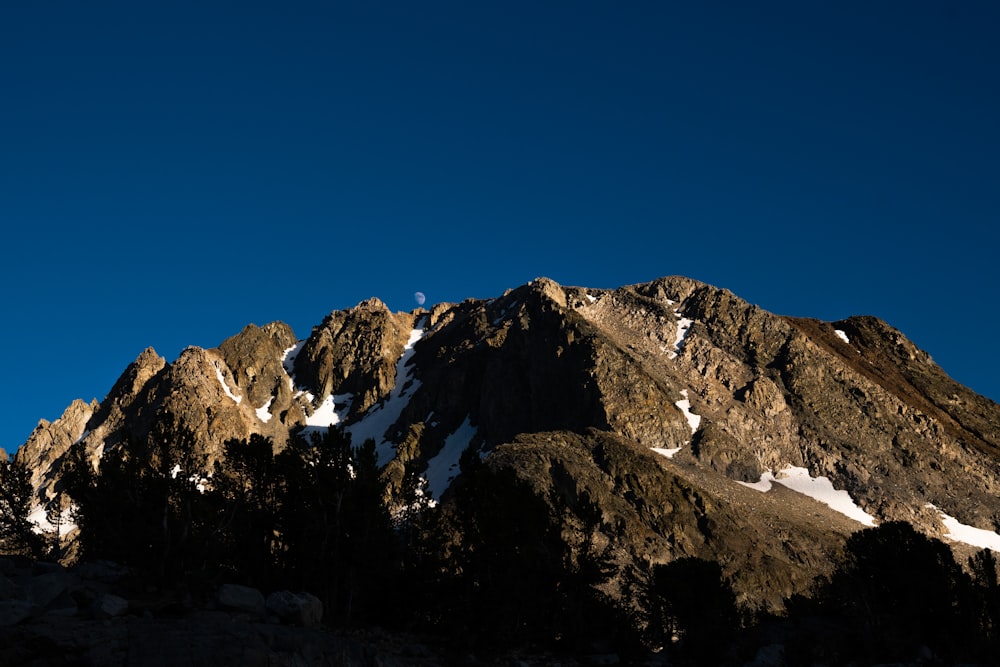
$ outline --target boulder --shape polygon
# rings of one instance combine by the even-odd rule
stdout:
[[[47,606],[68,590],[71,582],[69,576],[62,570],[53,571],[30,578],[24,585],[27,594],[28,600],[41,607]]]
[[[266,600],[266,608],[283,622],[308,627],[319,625],[322,620],[323,610],[322,602],[315,596],[309,593],[295,593],[288,591],[277,591],[269,595]]]
[[[26,597],[22,588],[2,574],[0,574],[0,601],[11,600],[22,600]]]
[[[258,590],[250,587],[234,584],[222,584],[216,592],[215,600],[220,607],[260,615],[264,615],[266,607],[264,595]]]
[[[128,600],[112,594],[104,594],[97,599],[93,604],[92,609],[96,616],[103,618],[115,618],[123,615],[128,611],[129,605]]]
[[[46,605],[43,612],[46,615],[53,615],[69,617],[75,616],[78,612],[78,606],[74,597],[70,594],[69,590],[65,590]]]
[[[32,614],[33,606],[29,602],[21,600],[6,600],[0,602],[0,627],[15,625],[28,618]]]
[[[100,560],[98,561],[90,561],[77,564],[73,569],[74,573],[81,579],[85,581],[95,581],[105,583],[117,583],[126,572],[126,568],[112,561]]]

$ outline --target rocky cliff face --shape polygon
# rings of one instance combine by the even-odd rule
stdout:
[[[142,445],[156,422],[165,421],[191,432],[196,453],[211,463],[228,439],[264,434],[280,449],[293,431],[342,424],[358,441],[373,437],[387,475],[400,482],[406,469],[422,473],[436,499],[445,494],[466,446],[492,453],[493,464],[510,466],[541,490],[559,486],[571,498],[585,491],[602,512],[601,539],[613,546],[622,562],[664,562],[687,554],[722,561],[745,597],[758,596],[764,607],[804,588],[851,532],[871,521],[908,520],[935,537],[957,536],[956,522],[991,533],[1000,527],[1000,407],[951,380],[932,360],[892,327],[871,316],[831,323],[773,315],[723,290],[678,276],[610,291],[567,287],[542,278],[490,300],[443,304],[409,313],[393,313],[376,298],[331,314],[302,341],[285,324],[250,325],[215,349],[188,348],[171,364],[148,349],[130,366],[100,404],[73,403],[56,423],[42,422],[17,456],[32,468],[41,504],[52,501],[61,458],[72,443],[82,438],[95,462],[107,447]]]

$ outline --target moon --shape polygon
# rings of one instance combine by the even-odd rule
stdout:
[[[425,293],[418,291],[414,293],[414,298],[417,304],[421,306],[425,304],[426,298]]]

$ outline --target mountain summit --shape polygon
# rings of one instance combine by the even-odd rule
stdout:
[[[434,500],[446,499],[464,451],[470,449],[546,493],[558,488],[570,499],[588,498],[602,515],[600,537],[620,563],[666,563],[687,555],[719,561],[744,602],[771,609],[824,573],[849,534],[866,526],[902,519],[960,551],[1000,544],[1000,406],[957,383],[898,331],[875,317],[852,317],[835,323],[774,315],[723,290],[682,276],[611,290],[565,287],[542,277],[497,297],[394,313],[376,298],[328,315],[303,341],[283,322],[247,327],[212,350],[189,346],[172,364],[148,348],[126,369],[101,403],[73,402],[56,422],[41,422],[15,456],[31,470],[40,526],[58,509],[60,469],[72,444],[82,442],[93,463],[112,448],[139,446],[160,423],[187,432],[185,458],[207,466],[224,456],[224,443],[262,434],[280,451],[295,432],[319,432],[338,424],[358,443],[373,438],[383,475],[400,489],[408,472],[420,474]]]

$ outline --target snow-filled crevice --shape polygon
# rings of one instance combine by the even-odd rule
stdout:
[[[685,389],[680,392],[683,398],[675,403],[675,404],[684,414],[692,434],[696,433],[700,425],[701,420],[701,416],[695,414],[691,412],[691,406],[688,397],[688,391]]]
[[[681,312],[679,308],[674,310],[674,314],[677,319],[677,328],[675,334],[675,339],[672,345],[672,349],[668,350],[667,353],[669,359],[674,359],[679,355],[683,348],[684,343],[694,322],[693,320],[684,316]],[[674,305],[672,301],[669,305]]]
[[[284,350],[282,357],[282,366],[289,379],[289,386],[293,391],[296,387],[294,376],[294,364],[297,357],[303,348],[307,341],[302,339],[294,345]]]
[[[459,473],[459,465],[462,453],[466,450],[477,433],[477,429],[471,425],[470,417],[467,417],[461,425],[451,434],[447,437],[441,450],[432,458],[428,462],[424,477],[427,481],[428,491],[432,499],[439,500],[450,485],[452,481]]]
[[[415,353],[415,344],[425,335],[426,329],[422,327],[411,330],[408,341],[396,365],[395,385],[387,398],[371,407],[357,422],[345,427],[345,431],[351,434],[353,444],[358,446],[370,438],[375,441],[379,467],[386,465],[395,456],[395,445],[385,439],[386,431],[396,422],[415,391],[420,387],[420,381],[412,377],[415,369],[406,367]]]
[[[221,365],[219,361],[215,361],[213,364],[217,378],[225,393],[225,394],[237,404],[241,403],[242,397],[235,395],[226,382],[224,374],[221,368]]]
[[[275,399],[273,395],[263,406],[256,408],[255,412],[258,418],[264,423],[268,423],[273,416],[270,409]]]
[[[692,412],[687,389],[680,391],[682,399],[675,402],[675,406],[681,410],[685,417],[692,434],[696,434],[701,422],[702,417]],[[659,448],[653,447],[652,451],[668,458],[672,458],[684,447],[670,448]]]

